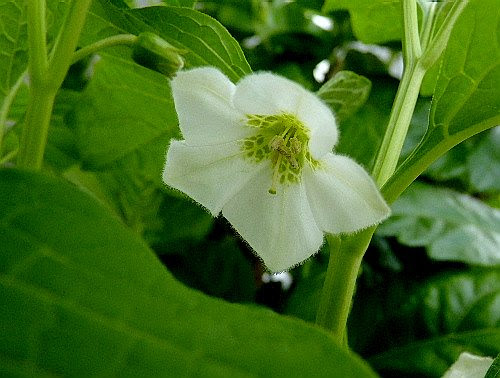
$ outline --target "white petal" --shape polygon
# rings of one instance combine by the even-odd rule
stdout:
[[[224,144],[209,146],[190,146],[184,141],[172,141],[168,150],[165,168],[163,174],[163,179],[166,184],[185,193],[205,207],[215,216],[220,212],[224,204],[238,192],[257,172],[263,168],[262,164],[258,165],[247,160],[242,157],[243,153],[238,142],[232,142]]]
[[[309,202],[315,218],[319,226],[322,230],[333,234],[353,232],[381,222],[389,216],[390,210],[372,179],[364,169],[350,158],[329,153],[320,161],[321,167],[315,170],[305,166],[303,179],[305,184]]]
[[[306,259],[318,251],[323,241],[323,234],[316,224],[307,201],[305,189],[301,183],[280,188],[275,196],[267,192],[271,184],[271,170],[265,169],[246,184],[244,188],[231,199],[222,209],[223,214],[240,234],[263,260],[268,269],[274,272],[286,270]]]
[[[329,108],[315,95],[296,83],[283,77],[269,73],[256,73],[245,77],[237,84],[233,102],[236,108],[245,114],[277,114],[286,112],[294,115],[306,125],[311,130],[311,138],[309,144],[310,152],[315,159],[319,159],[326,153],[331,151],[338,139],[338,132],[334,117]]]
[[[186,71],[178,72],[176,77],[171,82],[173,96],[179,120],[179,125],[184,138],[189,145],[204,145],[228,142],[248,137],[249,128],[245,127],[245,116],[235,109],[232,102],[235,86],[227,77],[215,68],[207,67],[202,67]]]
[[[466,352],[462,352],[457,360],[445,373],[442,378],[464,378],[485,377],[489,369],[493,362],[493,358],[474,355],[470,353]],[[498,376],[498,373],[493,375]]]
[[[307,93],[307,96],[304,96],[297,110],[297,117],[309,128],[311,133],[309,143],[309,149],[313,158],[320,159],[327,153],[331,153],[338,140],[338,130],[334,116],[331,110],[321,100],[311,93]]]
[[[287,112],[295,115],[301,99],[307,92],[303,87],[296,83],[283,77],[271,73],[263,72],[261,73],[255,73],[244,77],[241,81],[237,83],[236,90],[233,101],[236,108],[245,114],[277,114],[281,112]]]

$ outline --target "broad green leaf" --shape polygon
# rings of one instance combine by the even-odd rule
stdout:
[[[178,283],[164,268],[145,244],[126,229],[91,198],[67,183],[41,174],[14,170],[1,170],[0,175],[0,243],[2,250],[0,271],[0,373],[10,376],[55,375],[70,376],[194,376],[211,377],[288,376],[292,375],[307,376],[375,377],[374,373],[358,358],[337,346],[327,333],[317,328],[260,308],[231,304],[205,296]]]
[[[75,165],[63,172],[65,178],[93,196],[106,207],[119,219],[138,234],[142,236],[150,245],[155,246],[160,253],[165,249],[171,250],[175,247],[176,243],[188,241],[192,242],[200,240],[206,236],[212,227],[213,219],[208,213],[194,203],[164,190],[161,185],[146,178],[134,170],[129,170],[117,163],[115,167],[101,171],[86,171]]]
[[[470,196],[446,189],[438,188],[416,182],[392,205],[392,216],[378,228],[378,234],[386,236],[396,236],[400,243],[414,247],[423,245],[431,258],[438,260],[459,261],[476,265],[500,265],[500,210],[495,209]]]
[[[470,138],[456,146],[446,153],[429,167],[424,174],[434,180],[449,183],[454,179],[453,183],[460,184],[461,188],[465,188],[470,192],[493,193],[500,191],[500,152],[498,148],[500,144],[500,127],[495,127]]]
[[[444,53],[443,60],[437,81],[431,109],[428,129],[421,143],[399,168],[383,190],[390,202],[436,159],[457,144],[477,133],[500,124],[500,51],[500,9],[496,0],[470,0],[467,6],[457,20]]]
[[[500,324],[500,273],[497,269],[476,269],[455,273],[441,273],[428,280],[419,279],[426,273],[420,273],[418,281],[412,280],[405,271],[398,275],[385,273],[370,286],[364,283],[371,274],[369,266],[364,265],[362,278],[358,282],[358,287],[349,321],[349,341],[354,350],[367,355],[377,354],[373,359],[374,366],[384,371],[391,370],[393,376],[441,376],[462,351],[470,351],[482,355],[494,356],[499,352]],[[285,313],[313,322],[319,300],[324,278],[323,274],[313,276],[300,281],[288,300]]]
[[[431,2],[427,0],[422,0],[418,2],[421,6],[426,8],[431,6],[435,7],[435,13],[432,31],[434,36],[446,18],[455,1],[447,1]],[[432,96],[434,92],[442,61],[442,56],[428,69],[422,82],[420,90],[420,94],[423,96]]]
[[[438,80],[431,110],[430,121],[430,132],[438,131],[446,135],[452,136],[482,123],[487,123],[480,129],[485,129],[497,123],[500,118],[500,104],[498,100],[500,93],[500,9],[496,0],[471,0],[469,5],[464,11],[454,28],[446,49]]]
[[[376,355],[369,359],[381,373],[390,373],[397,376],[415,376],[440,377],[449,366],[465,351],[484,356],[495,356],[500,350],[500,271],[493,269],[476,269],[457,273],[442,273],[429,280],[422,282],[411,282],[405,274],[392,282],[379,283],[370,296],[365,292],[359,293],[352,315],[356,319],[354,332],[360,333],[359,324],[371,325],[375,330],[358,335],[370,337],[362,342],[371,344],[371,348],[363,347],[369,351],[379,351]],[[365,306],[370,306],[370,312],[366,312]]]
[[[362,107],[368,98],[370,92],[371,86],[370,80],[353,72],[347,71],[340,71],[323,85],[316,93],[334,112],[338,121],[341,122],[353,114]]]
[[[233,302],[254,302],[256,293],[256,284],[255,273],[250,260],[243,255],[234,237],[228,236],[221,240],[210,240],[195,244],[192,240],[183,240],[183,243],[174,247],[170,246],[164,251],[160,248],[156,248],[157,253],[167,253],[160,256],[176,278],[187,285],[208,294]]]
[[[418,342],[386,352],[369,359],[373,366],[381,373],[390,376],[419,377],[440,377],[462,352],[470,352],[484,356],[495,356],[498,352],[498,345],[500,345],[500,328],[493,328],[482,331],[458,333],[430,340]]]
[[[355,1],[349,0],[326,0],[323,7],[323,12],[329,12],[334,10],[343,9],[349,10],[353,31],[357,38],[366,43],[382,43],[395,40],[400,40],[402,36],[401,13],[401,6],[399,0],[359,0]]]
[[[104,169],[117,163],[127,161],[129,165],[136,164],[144,176],[160,183],[166,148],[171,138],[180,135],[177,125],[177,118],[168,80],[160,74],[146,69],[126,60],[107,55],[94,65],[94,76],[83,92],[76,111],[75,125],[78,146],[85,169]]]
[[[188,8],[170,7],[151,7],[130,10],[117,8],[108,0],[94,1],[81,39],[82,43],[88,44],[110,35],[125,33],[139,34],[144,31],[151,31],[156,33],[172,45],[187,52],[183,56],[186,62],[186,67],[210,65],[217,67],[235,82],[245,75],[252,72],[239,45],[221,24],[209,16],[197,11]]]
[[[139,66],[126,59],[105,55],[93,66],[94,76],[82,93],[73,113],[68,117],[69,127],[75,135],[75,144],[78,151],[78,160],[64,176],[92,193],[134,230],[152,244],[167,244],[190,238],[198,240],[207,234],[212,224],[212,217],[192,202],[165,193],[161,178],[167,148],[171,137],[180,137],[176,115],[168,81],[164,76]]]
[[[481,139],[474,150],[467,158],[467,167],[469,174],[469,180],[474,189],[481,192],[500,191],[500,127],[496,127],[486,134],[484,138]]]
[[[195,0],[123,0],[132,8],[140,8],[150,6],[162,5],[179,6],[188,7],[192,8],[196,2]]]

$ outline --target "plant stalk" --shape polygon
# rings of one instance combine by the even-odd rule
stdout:
[[[373,234],[374,228],[370,228],[358,234],[356,239],[345,239],[341,242],[340,236],[327,235],[327,239],[330,247],[330,257],[316,319],[317,324],[330,331],[333,337],[339,345],[347,346],[347,338],[346,329],[347,321],[355,289],[355,285],[362,259]]]
[[[404,32],[403,45],[403,51],[404,59],[406,63],[418,61],[422,53],[419,32],[417,10],[417,5],[415,0],[402,0],[401,2],[403,17]]]
[[[48,63],[46,41],[46,13],[45,0],[32,0],[27,2],[27,27],[28,37],[29,59],[29,73],[31,82],[37,83],[41,83],[45,78],[48,67]]]
[[[56,94],[62,83],[71,63],[87,13],[92,0],[73,0],[70,5],[63,24],[57,38],[47,67],[45,17],[45,0],[33,0],[28,3],[28,24],[29,38],[30,59],[29,63],[30,83],[30,93],[28,107],[24,126],[21,138],[17,163],[19,167],[28,168],[37,170],[41,169],[47,138],[51,115]]]
[[[398,161],[407,133],[418,97],[422,81],[426,71],[417,63],[406,68],[399,86],[393,106],[387,128],[380,148],[377,155],[372,174],[380,188],[388,180],[395,171]]]

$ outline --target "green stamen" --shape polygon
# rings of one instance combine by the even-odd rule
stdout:
[[[302,168],[306,163],[313,167],[317,167],[319,163],[311,157],[308,149],[309,135],[309,131],[302,122],[292,115],[287,113],[283,113],[275,115],[259,115],[255,114],[247,115],[247,125],[257,130],[254,135],[242,141],[242,147],[246,157],[258,163],[265,159],[269,160],[273,171],[272,182],[269,193],[276,194],[278,185],[287,185],[300,182]]]

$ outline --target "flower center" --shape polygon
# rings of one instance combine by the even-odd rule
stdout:
[[[272,183],[268,193],[276,194],[276,189],[278,184],[284,185],[299,182],[302,169],[307,162],[314,167],[319,163],[311,157],[308,147],[309,137],[309,131],[299,119],[288,113],[283,113],[275,115],[259,115],[255,114],[247,115],[247,125],[257,130],[254,135],[242,141],[242,146],[246,157],[260,163],[264,159],[269,159],[273,170]]]

